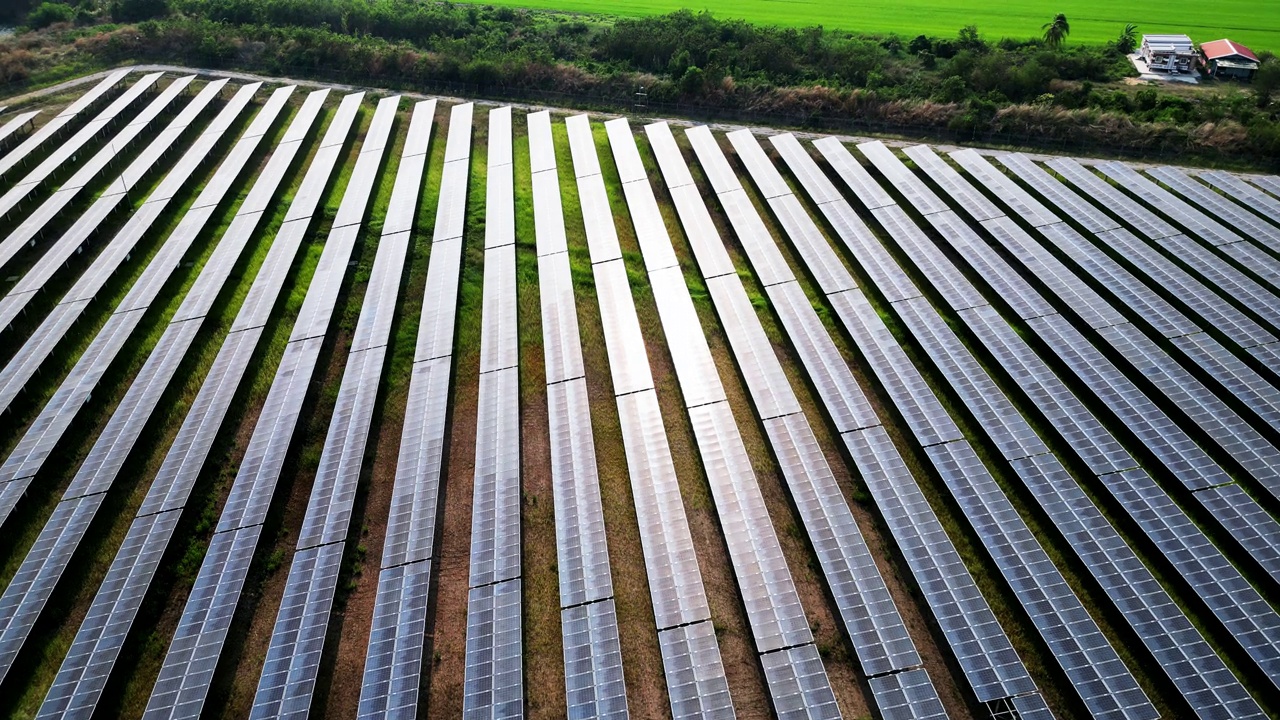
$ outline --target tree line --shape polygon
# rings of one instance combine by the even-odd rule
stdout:
[[[1136,45],[1137,27],[1117,28],[1117,40],[1105,45],[1069,44],[1070,23],[1058,14],[1035,37],[988,39],[970,25],[951,37],[873,35],[815,27],[800,29],[765,26],[688,11],[636,19],[616,19],[443,2],[388,0],[75,0],[37,4],[25,17],[27,27],[51,26],[50,32],[73,25],[84,51],[108,50],[137,59],[296,73],[307,70],[405,83],[460,82],[474,85],[624,97],[643,86],[649,101],[817,118],[862,117],[891,124],[977,133],[1016,133],[1136,147],[1185,143],[1189,151],[1280,154],[1277,106],[1270,98],[1280,84],[1280,63],[1268,54],[1251,92],[1205,92],[1192,97],[1151,88],[1130,88],[1114,82],[1136,73],[1124,55]]]

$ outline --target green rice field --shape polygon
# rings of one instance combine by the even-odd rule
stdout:
[[[685,8],[711,11],[721,17],[735,17],[758,23],[802,27],[818,25],[869,33],[897,33],[908,37],[917,35],[952,36],[962,27],[974,23],[985,38],[1038,36],[1041,26],[1057,12],[1066,13],[1072,27],[1071,42],[1103,43],[1116,37],[1127,23],[1136,23],[1140,33],[1187,33],[1196,43],[1228,37],[1256,50],[1280,51],[1280,3],[1270,0],[1217,0],[1213,2],[1173,0],[1157,3],[1108,2],[1104,0],[1006,0],[1002,3],[973,0],[721,0],[486,0],[486,4],[634,17],[667,13]]]

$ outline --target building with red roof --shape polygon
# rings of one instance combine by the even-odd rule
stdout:
[[[1200,44],[1201,62],[1207,74],[1216,78],[1251,80],[1258,69],[1260,61],[1252,50],[1227,38]]]

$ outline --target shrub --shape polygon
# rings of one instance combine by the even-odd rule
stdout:
[[[28,13],[25,24],[34,29],[41,29],[56,23],[71,22],[76,17],[76,9],[68,5],[56,2],[44,2]]]

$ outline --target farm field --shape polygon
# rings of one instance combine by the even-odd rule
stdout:
[[[125,68],[0,113],[0,613],[0,715],[19,718],[469,717],[718,719],[1275,717],[1280,700],[1280,177],[592,115],[449,98]]]
[[[1102,43],[1114,40],[1127,23],[1135,23],[1141,33],[1186,33],[1198,42],[1228,37],[1256,50],[1280,51],[1280,7],[1267,3],[1254,3],[1243,0],[1203,3],[1181,0],[1156,4],[1122,4],[1085,0],[1066,0],[1050,5],[1034,0],[1016,0],[998,4],[953,0],[869,0],[847,3],[835,3],[812,0],[706,0],[699,4],[675,0],[496,0],[492,5],[635,17],[668,13],[683,9],[710,11],[721,18],[737,18],[760,24],[802,27],[814,26],[868,33],[896,33],[908,39],[919,34],[952,38],[960,28],[973,23],[987,39],[1039,37],[1042,26],[1057,12],[1066,13],[1071,25],[1070,42]]]

